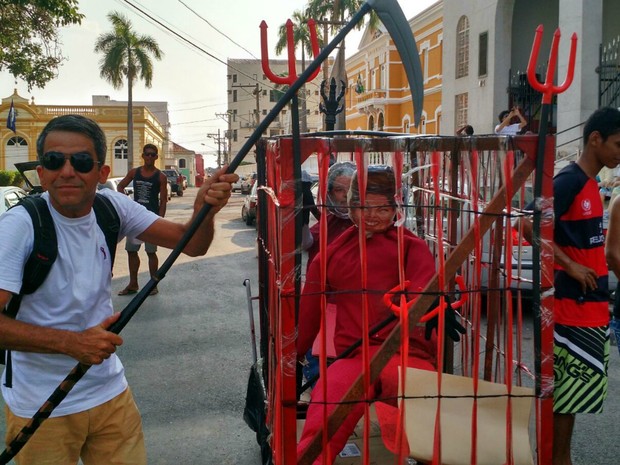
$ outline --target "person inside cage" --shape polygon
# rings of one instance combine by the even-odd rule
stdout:
[[[327,243],[329,244],[353,224],[348,214],[347,197],[351,182],[352,177],[355,170],[355,164],[351,162],[336,162],[329,169],[327,179],[327,194],[326,198],[327,214]],[[309,229],[313,239],[311,246],[307,248],[308,258],[307,262],[308,266],[319,251],[320,242],[319,238],[320,232],[320,224],[318,221]]]
[[[336,162],[329,169],[327,177],[327,191],[326,200],[327,212],[326,216],[327,226],[327,238],[326,243],[330,244],[339,237],[342,233],[353,225],[348,213],[347,196],[355,169],[355,164],[351,162]],[[313,345],[306,354],[306,363],[303,368],[303,374],[307,381],[313,379],[319,374],[318,356],[312,355],[317,353],[318,339],[316,339]],[[319,251],[320,245],[320,223],[316,222],[310,229],[312,237],[312,245],[308,248],[307,269]],[[335,306],[332,302],[328,302],[327,315],[329,329],[328,334],[332,334]],[[328,356],[334,355],[328,347]],[[331,340],[329,345],[331,349]]]
[[[363,337],[363,320],[362,309],[367,308],[368,328],[372,328],[390,316],[390,311],[383,300],[384,294],[400,284],[398,231],[394,224],[397,207],[395,199],[395,178],[393,170],[386,166],[368,166],[365,199],[362,205],[357,172],[353,176],[348,198],[351,219],[354,225],[342,233],[327,249],[325,286],[329,301],[336,304],[336,321],[334,339],[336,353],[340,354]],[[323,406],[326,402],[329,416],[363,370],[362,351],[361,347],[342,358],[338,358],[329,366],[325,375],[326,391],[320,379],[312,393],[302,434],[297,447],[299,457],[324,424]],[[398,368],[402,357],[398,352],[388,362],[365,396],[356,404],[340,427],[331,438],[329,451],[331,461],[342,450],[364,412],[365,399],[381,398],[395,406],[398,393]],[[300,361],[309,349],[319,331],[322,294],[321,271],[322,264],[320,254],[311,262],[302,293],[298,327],[297,352]],[[406,289],[408,301],[414,299],[435,274],[435,260],[426,243],[408,230],[404,230],[403,261],[405,279],[409,281]],[[417,326],[409,335],[408,367],[436,371],[437,342],[435,334]],[[369,351],[371,357],[379,348],[394,327],[393,323],[369,337]],[[360,250],[360,229],[365,232],[366,250],[364,259]],[[464,333],[464,329],[455,319],[446,317],[446,321],[452,321],[459,327],[458,332]],[[367,275],[367,283],[363,284],[363,274]],[[458,333],[451,332],[453,337],[458,340]],[[315,463],[322,463],[322,456]],[[367,307],[362,302],[367,298]]]

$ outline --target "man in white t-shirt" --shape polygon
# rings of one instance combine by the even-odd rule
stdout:
[[[77,361],[92,367],[35,433],[14,460],[18,465],[37,464],[77,463],[80,458],[85,465],[118,463],[137,465],[147,464],[140,416],[125,378],[123,365],[115,354],[116,348],[123,343],[122,337],[106,330],[121,314],[114,314],[111,298],[111,259],[104,235],[98,225],[92,208],[98,184],[106,181],[111,168],[105,164],[106,137],[95,121],[77,115],[65,115],[53,119],[45,126],[37,141],[37,153],[41,164],[37,169],[57,234],[58,256],[43,284],[32,294],[24,296],[16,320],[0,314],[0,348],[11,350],[13,387],[5,386],[5,372],[2,377],[2,392],[6,405],[7,439],[12,440],[75,365]],[[33,248],[33,227],[29,214],[19,205],[0,217],[0,308],[4,308],[13,295],[20,292],[24,265]],[[192,223],[180,224],[165,220],[122,194],[104,189],[102,194],[111,201],[120,219],[119,239],[130,236],[172,249]],[[220,170],[201,187],[194,205],[194,216],[206,202],[214,206],[183,252],[193,256],[205,254],[213,238],[213,217],[229,200],[233,182],[239,177]]]
[[[498,116],[500,124],[495,127],[495,133],[502,135],[515,135],[519,133],[527,124],[527,120],[523,117],[518,107],[514,107],[511,111],[506,110],[502,111]],[[519,123],[511,123],[515,117],[519,119]]]

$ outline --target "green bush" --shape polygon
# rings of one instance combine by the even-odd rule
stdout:
[[[0,186],[11,186],[15,178],[15,174],[19,172],[15,171],[3,170],[0,170]]]
[[[15,175],[11,185],[18,187],[23,187],[24,183],[24,179],[22,175],[19,171],[15,171],[14,173]]]

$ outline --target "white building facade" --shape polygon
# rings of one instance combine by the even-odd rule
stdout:
[[[229,130],[227,134],[231,153],[233,157],[240,149],[258,125],[270,111],[286,89],[284,86],[278,86],[270,81],[263,72],[260,60],[250,59],[228,59],[227,81]],[[316,78],[305,85],[305,103],[303,93],[299,91],[299,110],[301,129],[303,133],[304,108],[307,127],[307,132],[315,132],[322,129],[323,119],[319,110],[320,96],[320,86],[323,79],[323,73],[319,72]],[[291,109],[289,106],[282,110],[263,136],[272,136],[291,133]],[[284,75],[288,73],[288,60],[269,60],[269,65],[272,72],[277,75]],[[302,64],[298,59],[298,75],[302,73]],[[307,58],[305,63],[311,63]]]
[[[553,107],[553,118],[551,130],[558,133],[557,142],[558,152],[570,154],[579,150],[582,124],[593,111],[605,103],[599,103],[599,50],[620,35],[620,2],[615,0],[472,0],[465,2],[458,0],[444,0],[444,38],[442,106],[443,112],[442,134],[453,134],[457,126],[465,120],[474,127],[476,134],[492,133],[500,112],[514,105],[524,107],[530,130],[537,132],[540,95],[532,95],[526,84],[526,72],[537,25],[542,24],[545,29],[537,63],[537,72],[544,81],[553,33],[560,27],[561,33],[555,84],[564,82],[567,72],[571,36],[574,32],[579,36],[573,85],[567,91],[559,96]]]

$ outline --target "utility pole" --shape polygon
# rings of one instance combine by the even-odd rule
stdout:
[[[257,127],[258,126],[260,122],[260,91],[258,83],[256,83],[255,88],[253,92],[256,97],[256,111],[255,109],[256,115],[255,123]]]
[[[260,122],[260,94],[261,90],[259,87],[258,81],[255,85],[233,85],[232,88],[254,88],[252,93],[256,98],[255,121],[257,127]]]
[[[222,165],[222,154],[221,145],[225,143],[226,139],[220,135],[220,130],[219,128],[217,134],[213,133],[207,134],[207,137],[209,137],[213,139],[217,144],[218,149],[217,154],[217,164],[219,169]]]
[[[223,119],[228,124],[228,128],[225,134],[224,138],[228,140],[228,145],[226,150],[225,148],[224,163],[226,164],[230,163],[231,158],[232,136],[232,117],[233,113],[232,110],[229,110],[225,113],[216,113],[216,116]]]

